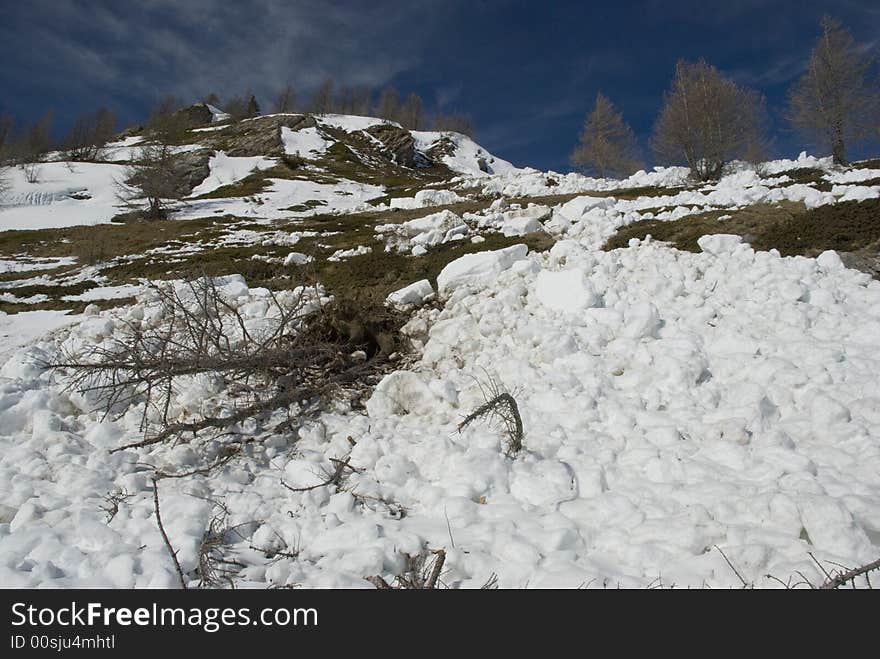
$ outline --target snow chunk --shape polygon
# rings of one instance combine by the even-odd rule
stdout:
[[[303,265],[309,263],[314,259],[312,257],[301,253],[296,252],[292,252],[288,254],[283,263],[284,266],[297,265]]]
[[[825,270],[829,270],[840,269],[845,267],[839,255],[833,250],[825,250],[816,259],[818,265]]]
[[[543,305],[555,311],[574,312],[597,305],[598,297],[593,287],[584,271],[578,268],[570,269],[556,272],[544,270],[538,274],[535,291],[538,299]]]
[[[528,252],[528,246],[524,244],[518,244],[502,249],[465,255],[449,263],[440,273],[437,278],[439,294],[446,293],[464,284],[474,284],[481,285],[489,283],[502,272],[510,267],[514,262],[524,258]]]
[[[700,237],[697,242],[702,251],[717,256],[732,253],[742,242],[742,237],[738,235],[728,234],[713,234]]]
[[[408,209],[418,208],[456,203],[465,200],[454,192],[446,189],[438,190],[427,189],[418,191],[413,197],[392,198],[389,203],[391,208]]]
[[[407,286],[392,293],[387,297],[386,302],[398,306],[408,307],[409,306],[419,306],[434,295],[434,291],[429,280],[423,279]]]
[[[408,371],[395,371],[384,378],[377,386],[372,396],[366,404],[368,415],[372,418],[379,418],[411,414],[422,415],[430,415],[436,410],[439,400],[428,385],[415,373]]]
[[[624,314],[625,324],[622,334],[628,338],[637,339],[655,336],[657,330],[660,326],[661,322],[657,308],[652,303],[644,302],[633,305],[634,306],[628,308]]]

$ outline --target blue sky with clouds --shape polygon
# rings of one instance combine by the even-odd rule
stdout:
[[[786,88],[802,72],[823,14],[838,16],[865,47],[880,52],[880,4],[875,0],[794,1],[778,0],[655,0],[602,2],[499,0],[255,0],[236,2],[219,0],[2,0],[0,31],[0,112],[9,112],[24,122],[53,107],[59,132],[77,113],[105,105],[115,108],[126,124],[142,121],[157,98],[170,93],[192,101],[213,91],[224,97],[252,88],[266,107],[277,90],[289,81],[306,95],[330,75],[339,84],[391,85],[421,94],[429,108],[470,113],[480,142],[494,153],[520,164],[564,171],[584,117],[599,89],[612,99],[645,145],[677,59],[703,57],[740,81],[766,94],[780,155],[794,155],[805,147],[780,118]]]

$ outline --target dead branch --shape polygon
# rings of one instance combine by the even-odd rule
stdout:
[[[152,481],[154,500],[154,508],[158,526],[166,548],[173,561],[180,585],[183,590],[188,589],[183,572],[177,557],[177,553],[173,548],[167,535],[161,518],[160,509],[157,479],[153,477]]]
[[[320,483],[310,486],[295,488],[290,486],[282,480],[282,485],[289,490],[295,492],[305,492],[310,491],[331,485],[341,488],[343,478],[347,470],[353,473],[358,472],[358,469],[350,465],[350,457],[346,457],[345,460],[333,459],[330,460],[335,466],[333,471],[326,475],[325,480]]]
[[[523,426],[517,403],[511,394],[501,390],[500,386],[494,379],[490,378],[489,383],[488,394],[484,389],[484,397],[487,401],[471,413],[457,426],[459,432],[473,421],[484,416],[489,416],[490,420],[499,419],[504,430],[507,440],[506,455],[510,457],[522,450]]]
[[[48,367],[64,370],[68,377],[68,387],[93,397],[104,417],[119,417],[133,405],[142,405],[141,426],[145,438],[116,448],[112,452],[147,447],[191,434],[193,439],[203,431],[226,431],[245,421],[282,410],[294,410],[299,421],[317,412],[334,394],[366,386],[369,377],[379,372],[386,356],[382,349],[372,350],[373,358],[364,361],[351,358],[352,352],[371,339],[362,332],[341,333],[334,306],[321,303],[319,293],[302,285],[282,299],[271,292],[267,299],[270,307],[260,323],[252,323],[226,297],[215,279],[204,277],[177,285],[153,285],[154,301],[150,319],[119,318],[117,331],[100,344],[89,347],[88,352],[66,353]],[[184,421],[172,404],[188,378],[207,373],[222,378],[226,394],[234,400],[231,413],[222,415],[196,414]],[[397,321],[383,317],[382,322],[392,324]]]
[[[724,559],[727,564],[738,578],[742,584],[742,588],[746,589],[750,587],[749,585],[740,573],[728,558],[722,549],[718,545],[714,545],[715,549],[717,549]]]
[[[416,555],[405,554],[406,567],[403,573],[396,575],[392,586],[384,578],[379,575],[364,577],[379,590],[390,589],[436,589],[446,558],[446,553],[445,549],[431,550],[426,548]]]
[[[872,586],[867,574],[875,570],[880,570],[880,559],[871,563],[852,569],[841,572],[831,577],[818,588],[823,589],[836,589],[848,582],[853,582],[854,586],[854,579],[860,576],[865,575],[869,588]]]

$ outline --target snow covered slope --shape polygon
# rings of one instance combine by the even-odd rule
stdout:
[[[858,209],[873,209],[880,194],[876,165],[842,169],[810,155],[755,167],[736,162],[719,182],[691,184],[682,168],[657,168],[620,181],[515,168],[460,134],[403,131],[398,125],[367,117],[272,115],[230,125],[220,121],[193,131],[193,143],[181,145],[203,177],[173,215],[179,221],[151,224],[170,235],[150,243],[138,223],[112,228],[139,248],[89,252],[49,231],[5,248],[0,264],[0,368],[0,585],[27,587],[175,587],[178,579],[153,516],[153,470],[193,474],[160,482],[164,524],[188,580],[197,585],[200,543],[219,522],[229,530],[220,549],[237,587],[373,587],[378,576],[391,584],[416,557],[446,551],[440,584],[450,587],[700,587],[778,587],[791,577],[820,584],[826,577],[815,564],[857,566],[877,559],[880,548],[880,281],[850,267],[831,249],[784,257],[775,249],[756,251],[730,218],[744,210],[797,206],[788,225],[796,234],[816,212],[842,209],[854,234]],[[135,329],[160,323],[159,304],[146,279],[205,262],[228,268],[215,281],[225,304],[241,313],[241,330],[256,334],[273,322],[273,294],[317,272],[322,305],[340,280],[356,292],[413,275],[380,296],[410,313],[404,329],[413,354],[396,357],[360,406],[346,397],[297,427],[285,424],[297,410],[277,409],[225,432],[116,451],[142,439],[143,401],[127,401],[105,419],[95,395],[70,386],[69,373],[44,366],[72,351],[93,354]],[[113,163],[43,163],[39,183],[28,183],[18,170],[0,212],[0,227],[7,229],[110,221],[113,179],[138,147],[137,137],[112,145]],[[231,410],[247,396],[213,373],[178,378],[167,411],[182,422]],[[464,420],[500,390],[512,394],[523,426],[522,450],[509,452],[510,429],[492,419]],[[606,245],[623,228],[679,226],[698,217],[709,228],[681,250],[648,236]],[[206,474],[196,468],[244,439],[248,449]],[[327,482],[341,463],[343,478]]]

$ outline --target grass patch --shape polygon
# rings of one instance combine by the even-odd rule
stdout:
[[[701,251],[696,241],[702,236],[717,233],[739,234],[757,250],[777,249],[784,256],[798,255],[815,256],[828,249],[844,252],[851,252],[880,244],[880,198],[871,200],[842,202],[807,210],[802,203],[784,202],[777,205],[758,204],[734,211],[720,210],[685,217],[675,221],[643,220],[622,228],[604,246],[605,251],[625,247],[632,238],[644,239],[649,233],[653,239],[669,242],[678,249],[694,252]],[[730,215],[729,219],[719,220],[723,215]]]
[[[436,287],[436,277],[448,263],[466,254],[499,249],[515,244],[526,243],[532,251],[545,251],[553,245],[554,239],[546,233],[536,233],[527,236],[507,237],[500,234],[487,235],[484,242],[476,244],[466,241],[457,241],[433,247],[424,256],[416,257],[375,249],[372,253],[351,258],[341,262],[323,262],[318,264],[316,270],[317,279],[327,287],[330,292],[372,304],[384,302],[388,294],[418,280],[427,279]]]
[[[677,248],[686,251],[701,252],[697,242],[701,236],[710,234],[727,233],[740,235],[752,240],[769,226],[790,220],[806,211],[802,203],[784,202],[777,205],[758,204],[735,211],[727,210],[716,210],[684,217],[676,221],[643,220],[621,228],[603,247],[606,251],[627,246],[630,239],[634,238],[643,239],[650,234],[653,239],[668,242]],[[718,219],[724,216],[731,216],[725,220]]]
[[[752,244],[757,249],[777,248],[782,255],[797,255],[815,256],[823,251],[831,249],[843,252],[853,252],[880,242],[880,198],[862,201],[851,201],[817,207],[800,215],[764,228]]]

